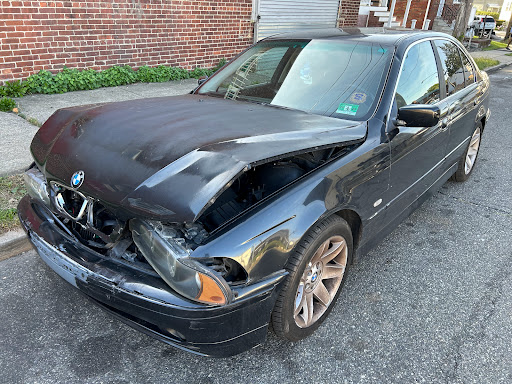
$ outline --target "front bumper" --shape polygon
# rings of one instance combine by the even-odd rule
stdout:
[[[59,224],[58,219],[39,201],[26,196],[20,202],[18,208],[19,218],[31,241],[41,257],[57,274],[91,298],[97,304],[131,326],[164,342],[185,350],[199,354],[219,357],[230,356],[247,350],[264,342],[272,309],[277,298],[278,286],[285,275],[278,273],[267,280],[255,284],[240,291],[239,299],[226,306],[214,307],[192,302],[178,295],[155,273],[137,268],[124,261],[106,257],[84,246],[63,230]]]

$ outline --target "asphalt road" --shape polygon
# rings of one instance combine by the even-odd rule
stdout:
[[[377,248],[353,266],[342,294],[330,317],[314,336],[294,344],[281,341],[269,333],[266,344],[233,358],[223,359],[202,358],[174,349],[137,332],[113,319],[88,301],[46,267],[34,251],[0,262],[0,382],[55,383],[145,382],[196,383],[324,383],[410,383],[414,382],[481,383],[512,383],[512,109],[512,67],[492,74],[492,118],[484,133],[480,156],[472,178],[465,184],[448,183],[398,228]]]

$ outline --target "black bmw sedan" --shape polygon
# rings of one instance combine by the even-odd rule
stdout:
[[[204,355],[229,356],[263,343],[270,324],[277,336],[294,341],[310,336],[327,317],[340,294],[353,258],[372,248],[449,178],[462,182],[470,176],[477,159],[480,141],[490,114],[488,107],[489,81],[458,41],[442,33],[391,31],[370,35],[357,30],[331,29],[272,36],[252,46],[187,95],[65,108],[54,113],[36,134],[31,145],[34,163],[25,173],[28,194],[19,202],[19,217],[37,251],[50,268],[106,310],[136,328],[174,346]]]

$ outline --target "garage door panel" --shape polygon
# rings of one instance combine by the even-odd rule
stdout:
[[[278,33],[282,33],[305,29],[320,28],[331,28],[336,26],[336,22],[338,10],[338,0],[321,0],[305,1],[283,0],[260,0],[258,8],[258,14],[260,17],[258,23],[257,36],[258,40]]]

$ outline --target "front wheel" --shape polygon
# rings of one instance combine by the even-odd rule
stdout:
[[[294,254],[290,257],[286,268],[289,273],[285,285],[281,291],[272,314],[272,324],[274,331],[278,336],[293,341],[298,341],[312,334],[325,319],[332,309],[341,291],[346,275],[346,271],[352,260],[353,246],[351,229],[345,220],[337,216],[332,216],[315,225],[303,238],[297,246]]]
[[[457,170],[452,177],[452,179],[458,182],[462,182],[466,181],[469,177],[474,168],[478,155],[481,141],[482,131],[482,125],[480,121],[476,126],[471,138],[468,146],[463,156],[459,159],[458,166]]]

